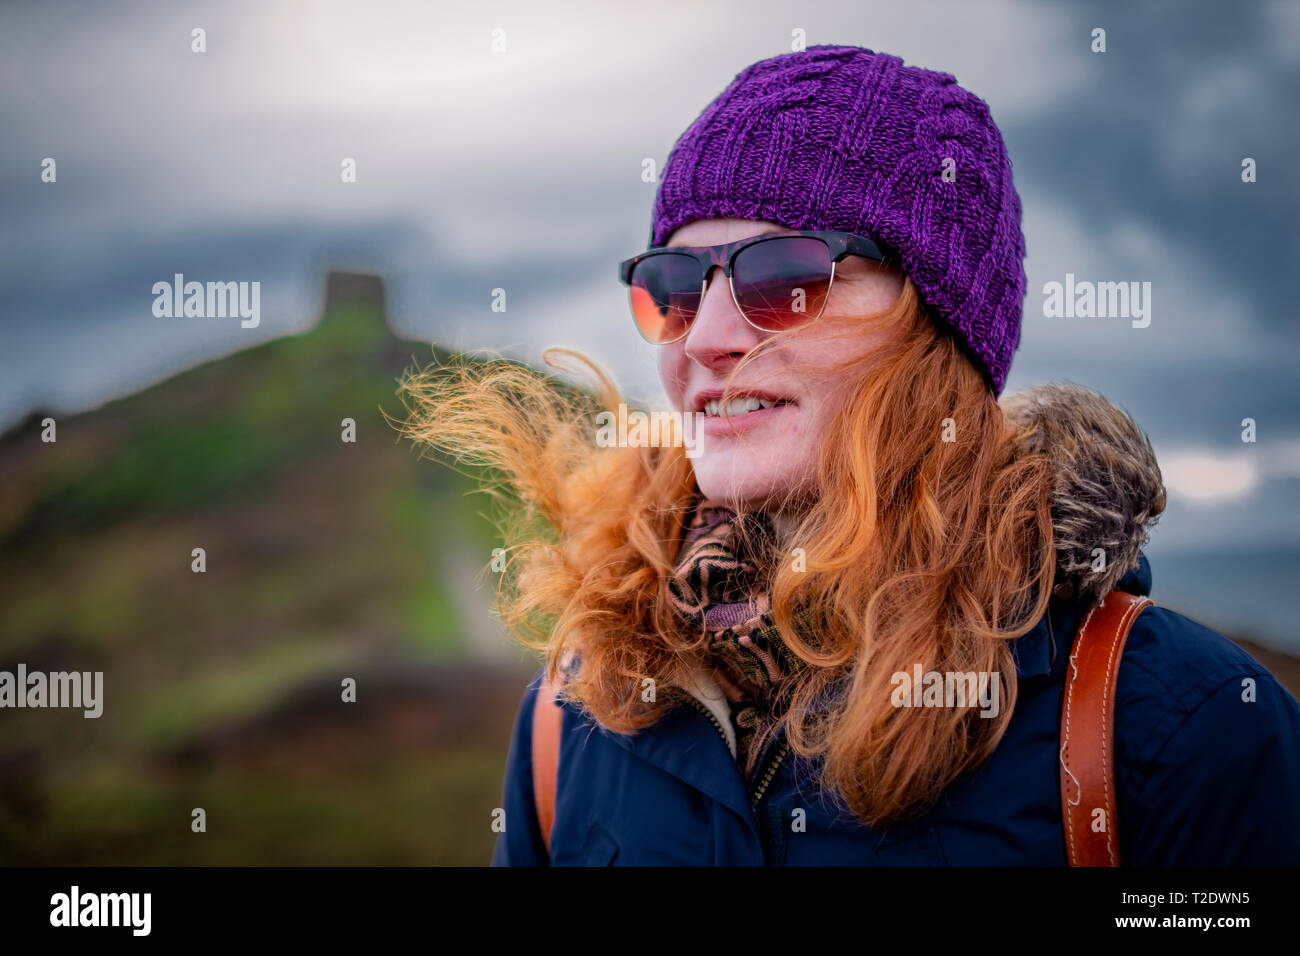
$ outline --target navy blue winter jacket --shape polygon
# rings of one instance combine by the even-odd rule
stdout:
[[[684,705],[636,736],[608,732],[570,703],[564,709],[553,845],[548,859],[534,812],[529,730],[541,672],[524,693],[510,749],[504,795],[506,830],[499,836],[492,863],[505,865],[1066,865],[1057,757],[1063,685],[1073,635],[1086,608],[1081,601],[1056,601],[1036,628],[1014,643],[1020,694],[1007,731],[989,760],[948,787],[937,806],[918,819],[883,830],[869,829],[820,795],[812,768],[785,752],[766,783],[751,795],[719,729],[701,710]],[[1251,656],[1219,634],[1167,609],[1152,606],[1136,619],[1123,656],[1117,692],[1116,725],[1117,814],[1121,861],[1136,865],[1300,864],[1300,704]],[[1131,593],[1150,593],[1151,569],[1145,557],[1119,584]],[[771,757],[787,750],[779,738]]]

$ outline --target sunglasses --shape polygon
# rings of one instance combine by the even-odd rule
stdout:
[[[688,333],[704,295],[710,270],[717,265],[728,279],[734,303],[743,317],[757,330],[774,333],[790,330],[819,318],[826,305],[838,261],[851,254],[882,263],[890,259],[873,240],[845,232],[795,230],[770,233],[714,246],[694,247],[682,246],[654,248],[619,264],[619,280],[629,286],[631,310],[640,334],[652,344],[663,345],[678,341]]]

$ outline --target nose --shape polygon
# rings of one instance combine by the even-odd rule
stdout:
[[[728,281],[718,266],[712,266],[706,276],[705,290],[696,316],[685,340],[685,354],[694,361],[710,369],[721,371],[738,361],[761,341],[762,333],[748,323],[735,304]]]

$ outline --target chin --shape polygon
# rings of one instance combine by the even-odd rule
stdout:
[[[760,509],[770,501],[784,498],[791,484],[791,476],[783,475],[766,467],[771,462],[747,464],[741,460],[699,460],[695,464],[696,481],[702,495],[709,499],[736,502]]]

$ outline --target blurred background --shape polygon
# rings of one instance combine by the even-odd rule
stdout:
[[[854,43],[952,74],[987,101],[1007,140],[1023,205],[1030,293],[1009,390],[1048,381],[1080,381],[1126,407],[1153,439],[1171,499],[1149,546],[1155,599],[1239,639],[1297,693],[1300,649],[1300,402],[1296,272],[1300,187],[1289,165],[1300,150],[1300,5],[1184,3],[686,3],[52,3],[0,5],[0,648],[0,669],[104,671],[104,717],[88,721],[76,710],[0,711],[0,863],[486,863],[514,711],[536,661],[508,642],[491,612],[493,531],[470,481],[401,442],[385,415],[401,416],[397,376],[451,349],[538,363],[544,346],[575,346],[605,364],[635,402],[661,403],[652,350],[635,334],[614,265],[645,247],[656,186],[642,171],[661,167],[677,136],[742,67],[798,43]],[[1077,280],[1151,282],[1151,320],[1044,318],[1044,283]],[[189,281],[260,282],[260,320],[156,317],[152,287],[180,273]],[[343,676],[357,679],[357,703],[339,704]],[[191,808],[206,808],[207,834],[190,832]],[[342,418],[356,420],[356,442],[340,441]],[[193,548],[206,549],[206,572],[191,572]],[[57,442],[41,441],[45,417],[56,420]],[[1257,442],[1242,443],[1245,418],[1254,419]]]

